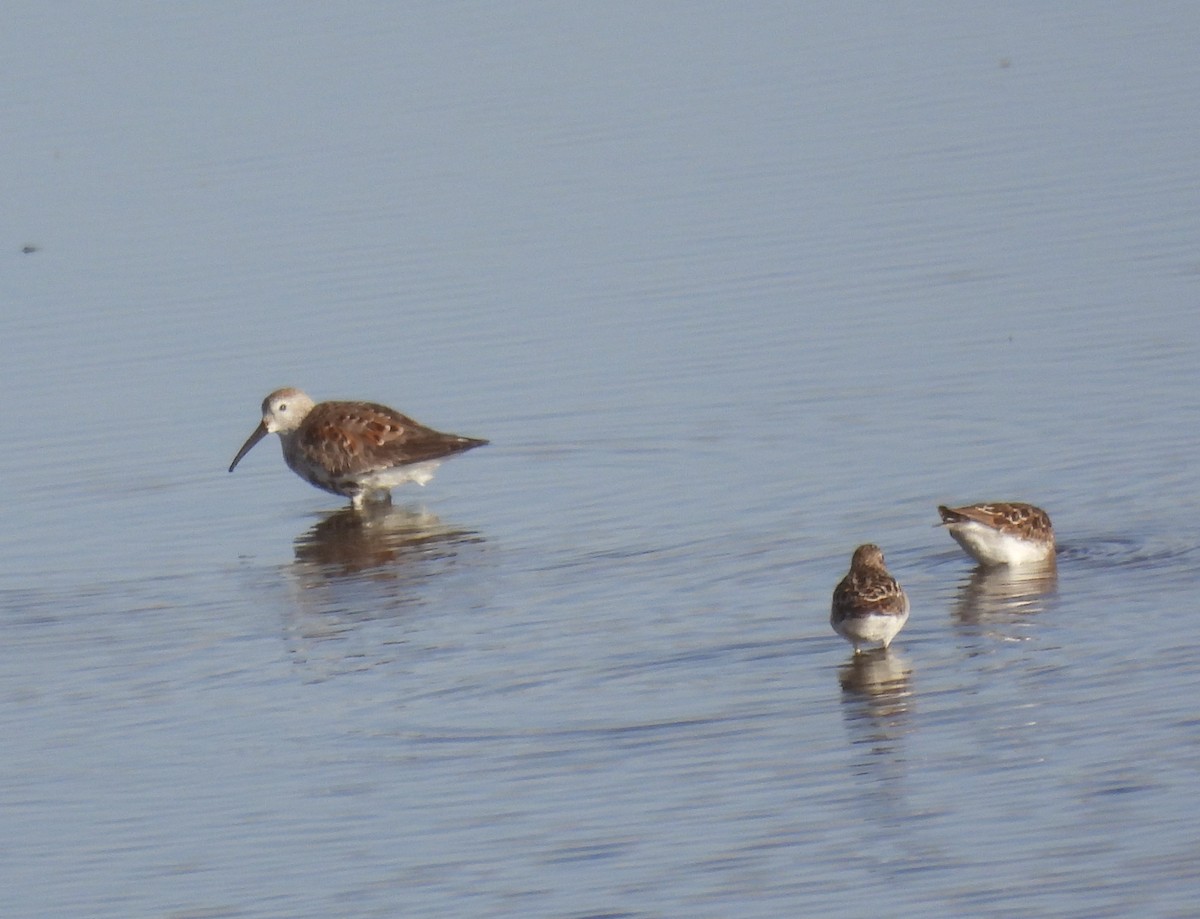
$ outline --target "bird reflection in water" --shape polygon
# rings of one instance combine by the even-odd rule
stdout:
[[[855,655],[839,669],[839,678],[842,688],[843,716],[853,744],[867,756],[856,765],[869,773],[879,768],[886,770],[897,766],[897,745],[907,730],[913,693],[911,683],[912,668],[904,657],[894,651],[890,653],[883,649],[872,649],[867,652]]]
[[[987,620],[1000,621],[1043,611],[1048,597],[1055,593],[1057,584],[1057,567],[1052,559],[1043,565],[977,567],[959,588],[954,614],[961,623],[974,623]]]
[[[913,700],[912,669],[907,660],[895,650],[871,649],[849,659],[838,671],[842,691],[842,715],[851,747],[850,768],[859,786],[855,799],[861,819],[873,828],[873,846],[889,855],[905,852],[911,844],[911,810],[907,789],[908,759],[903,738],[912,730],[911,708]]]
[[[867,652],[855,655],[839,669],[839,678],[842,688],[843,715],[852,743],[865,757],[855,765],[865,773],[898,768],[901,759],[897,747],[901,738],[907,731],[913,693],[911,683],[912,668],[902,655],[882,649],[872,649]]]
[[[451,607],[464,609],[476,607],[487,580],[478,576],[478,554],[469,551],[485,542],[478,533],[448,525],[435,515],[419,510],[380,504],[359,510],[348,508],[329,514],[295,540],[291,582],[293,599],[285,622],[292,658],[310,672],[310,678],[324,679],[341,672],[377,666],[404,657],[415,610]]]
[[[482,542],[477,533],[444,524],[437,516],[421,510],[380,504],[360,510],[346,508],[329,514],[294,542],[296,564],[323,578],[354,576],[380,569],[385,576],[393,577],[403,573],[404,566],[429,564],[440,559],[452,559],[461,545]]]
[[[912,669],[905,658],[894,650],[890,653],[884,649],[872,649],[851,657],[839,670],[839,678],[843,691],[843,701],[855,708],[858,715],[882,725],[902,720],[908,711],[912,695],[911,684]]]

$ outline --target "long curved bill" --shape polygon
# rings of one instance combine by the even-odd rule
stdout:
[[[260,422],[258,426],[249,437],[240,449],[234,458],[230,466],[228,471],[232,472],[241,460],[268,432],[264,423]]]

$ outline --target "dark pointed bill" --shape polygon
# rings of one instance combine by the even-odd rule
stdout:
[[[240,461],[268,432],[264,423],[260,422],[258,426],[249,437],[240,449],[231,464],[228,471],[232,472]]]

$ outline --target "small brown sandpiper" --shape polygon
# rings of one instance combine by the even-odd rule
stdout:
[[[862,644],[879,642],[885,650],[907,621],[909,614],[909,602],[903,590],[886,568],[882,551],[876,544],[865,544],[858,547],[853,554],[849,571],[833,592],[830,620],[833,630],[853,644],[855,655],[860,654]]]
[[[951,536],[978,562],[987,566],[1045,563],[1053,559],[1055,554],[1055,540],[1050,519],[1044,510],[1030,504],[1013,502],[990,502],[958,507],[939,506],[938,511]]]

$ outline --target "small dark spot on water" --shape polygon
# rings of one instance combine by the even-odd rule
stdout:
[[[586,844],[563,847],[543,861],[549,864],[572,862],[582,862],[600,860],[614,857],[630,848],[630,843],[626,842]]]
[[[1104,797],[1124,795],[1153,790],[1154,786],[1149,784],[1114,784],[1102,787],[1096,789],[1090,793],[1089,797]]]
[[[39,251],[39,247],[34,244],[25,244],[21,250],[23,254],[31,254]]]
[[[203,907],[199,908],[173,912],[169,914],[170,919],[230,919],[242,914],[240,910],[230,907]],[[200,869],[189,868],[185,871],[176,869],[171,873],[180,874],[187,874],[194,873]]]
[[[603,913],[589,913],[572,915],[567,919],[637,919],[638,914],[627,912],[605,912]]]

